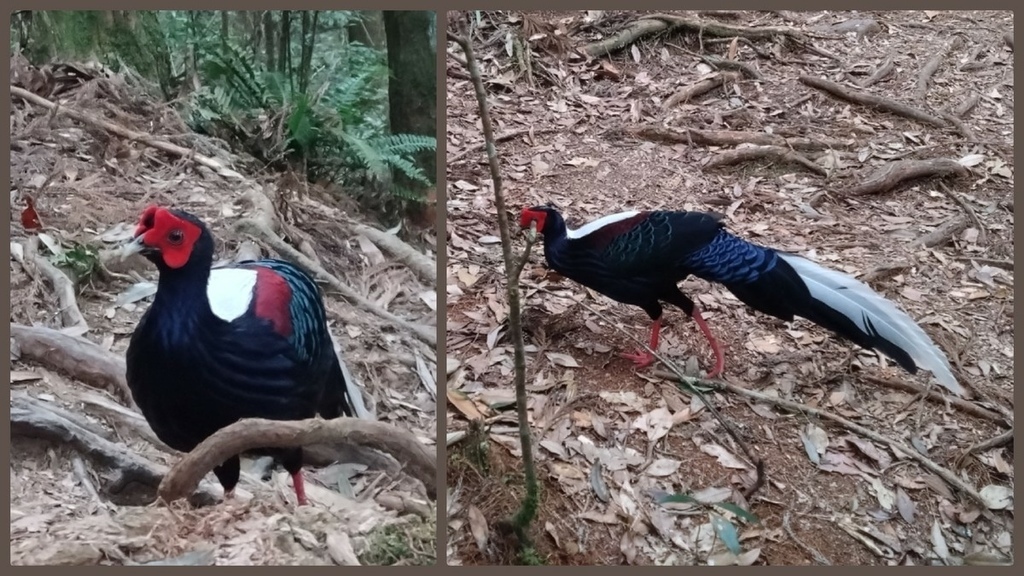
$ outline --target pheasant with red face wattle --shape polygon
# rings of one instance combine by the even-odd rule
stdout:
[[[722,350],[694,302],[680,291],[677,284],[691,275],[726,286],[740,301],[761,312],[790,322],[798,315],[865,348],[874,349],[886,355],[911,374],[921,367],[932,372],[940,384],[959,395],[963,394],[944,354],[909,316],[861,282],[802,257],[750,243],[727,232],[718,216],[691,211],[630,211],[603,217],[576,230],[568,229],[561,214],[551,206],[537,206],[522,210],[519,224],[525,229],[535,222],[543,238],[546,263],[558,273],[622,303],[642,307],[653,321],[650,349],[657,349],[663,311],[661,302],[676,305],[695,320],[715,353],[716,363],[708,377],[715,377],[725,368]],[[653,355],[645,351],[624,356],[643,368],[654,361]]]
[[[246,417],[296,421],[320,415],[326,418],[353,415],[346,382],[331,343],[324,306],[315,282],[304,272],[288,262],[270,259],[237,263],[229,267],[213,269],[214,239],[206,226],[193,215],[174,209],[151,207],[145,210],[125,254],[140,252],[159,269],[158,287],[153,302],[134,331],[126,356],[128,385],[135,401],[160,440],[176,450],[188,452],[216,431]],[[301,470],[302,448],[256,450],[277,457],[292,477],[298,503],[307,503]],[[240,479],[240,460],[237,454],[213,470],[229,497]]]

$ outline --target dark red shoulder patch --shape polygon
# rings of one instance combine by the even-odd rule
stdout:
[[[602,249],[612,242],[616,237],[629,231],[648,217],[649,211],[642,211],[635,216],[611,223],[600,228],[580,239],[593,249]]]
[[[262,266],[252,267],[257,273],[254,310],[256,316],[270,321],[274,330],[283,336],[290,337],[292,332],[291,312],[290,307],[292,295],[292,291],[287,281],[280,275],[273,270]]]

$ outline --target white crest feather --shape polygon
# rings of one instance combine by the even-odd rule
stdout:
[[[640,211],[627,211],[602,217],[587,224],[575,230],[566,228],[567,238],[574,239],[578,239],[596,231],[610,224],[636,216]]]
[[[863,330],[867,332],[866,315],[879,336],[893,343],[906,352],[919,367],[931,371],[941,385],[961,397],[965,392],[952,373],[948,361],[943,353],[917,323],[893,303],[876,293],[868,286],[849,276],[821,266],[807,259],[790,254],[778,253],[801,277],[813,297],[847,317]]]
[[[248,310],[253,297],[258,273],[254,270],[239,268],[222,268],[212,270],[207,287],[207,295],[211,309],[215,315],[225,321],[229,322],[243,315]]]

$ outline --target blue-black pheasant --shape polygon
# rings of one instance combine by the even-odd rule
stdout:
[[[537,206],[522,210],[519,224],[527,229],[534,221],[543,238],[547,264],[558,273],[622,303],[639,306],[653,319],[650,348],[657,349],[663,311],[661,302],[677,306],[695,320],[715,353],[716,362],[708,377],[715,377],[725,368],[722,350],[693,301],[681,292],[676,284],[691,275],[726,286],[740,301],[761,312],[788,321],[800,316],[863,347],[880,351],[913,375],[920,366],[932,372],[940,384],[957,394],[963,394],[944,354],[909,316],[861,282],[799,256],[750,243],[726,231],[719,216],[691,211],[629,211],[603,217],[575,230],[568,229],[561,214],[551,206]],[[635,354],[621,354],[643,368],[655,360],[649,352],[639,351]]]
[[[328,330],[325,310],[317,286],[305,272],[287,262],[270,259],[242,262],[228,267],[213,269],[214,239],[207,227],[193,215],[174,209],[152,207],[145,209],[126,253],[141,252],[160,271],[155,299],[136,328],[127,351],[127,383],[138,406],[160,440],[176,450],[189,451],[218,430],[246,417],[296,421],[320,415],[326,418],[352,415],[351,400]],[[291,475],[298,502],[305,505],[301,448],[258,450],[276,457]],[[230,498],[239,479],[240,461],[237,454],[213,470]]]

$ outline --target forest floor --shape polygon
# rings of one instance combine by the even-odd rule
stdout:
[[[54,64],[44,73],[12,57],[12,84],[61,101],[57,116],[38,104],[13,96],[11,118],[11,307],[12,342],[11,553],[13,565],[91,564],[434,564],[436,560],[436,507],[422,482],[404,473],[402,461],[358,445],[312,447],[313,463],[304,468],[310,506],[297,507],[290,479],[283,469],[268,470],[266,459],[243,459],[243,476],[232,500],[221,500],[222,490],[211,473],[199,487],[209,504],[195,507],[183,501],[156,504],[156,483],[183,456],[156,441],[152,430],[111,382],[123,381],[123,354],[154,289],[157,272],[146,260],[109,258],[118,244],[130,238],[142,209],[153,202],[187,210],[204,220],[217,238],[219,262],[268,253],[268,237],[238,232],[234,224],[248,217],[265,223],[364,300],[360,305],[325,285],[325,301],[332,332],[372,418],[406,431],[433,453],[436,445],[436,347],[415,333],[436,334],[435,280],[398,261],[384,243],[370,241],[357,227],[376,225],[343,197],[293,177],[263,171],[253,159],[229,153],[225,143],[192,133],[174,110],[129,87],[119,76],[104,76],[81,66]],[[182,157],[115,134],[96,119],[183,147],[198,156]],[[434,262],[434,231],[405,229],[403,246],[416,246],[421,259]],[[77,278],[70,304],[62,304],[50,278]],[[43,230],[27,232],[21,218],[29,196],[34,202]],[[235,172],[214,170],[192,161],[202,154]],[[91,121],[71,120],[64,111],[89,114]],[[405,327],[381,317],[381,311],[407,323]],[[63,338],[76,346],[53,346]]]
[[[858,349],[801,319],[789,325],[749,310],[720,286],[693,279],[683,282],[725,349],[727,382],[766,394],[764,402],[722,391],[708,396],[766,465],[767,483],[747,501],[741,494],[755,476],[749,461],[697,398],[614,354],[637,346],[601,316],[646,341],[651,321],[639,308],[620,305],[546,271],[539,242],[522,274],[529,408],[542,492],[531,535],[535,556],[523,559],[493,525],[516,511],[523,493],[504,270],[478,108],[460,49],[449,41],[447,96],[447,356],[460,364],[448,380],[448,562],[471,565],[535,562],[560,565],[631,564],[899,565],[1012,563],[1013,515],[1013,451],[1006,418],[1013,414],[1013,21],[1011,12],[676,12],[666,15],[610,12],[482,12],[473,39],[489,96],[511,224],[523,207],[554,202],[572,227],[626,209],[680,209],[723,212],[729,230],[751,241],[804,255],[863,280],[911,314],[947,354],[970,398],[961,405],[922,396],[928,375],[911,376],[873,352]],[[659,353],[690,368],[708,369],[713,357],[700,331],[678,309],[668,308]],[[780,408],[770,398],[788,399],[833,414],[919,452],[981,494],[982,505],[906,455],[825,419]],[[868,95],[857,104],[800,81],[803,75],[831,80],[843,91]],[[691,494],[702,504],[660,503],[664,494]],[[728,550],[728,531],[714,517],[738,528],[738,548]],[[757,522],[729,513],[729,503],[750,511]],[[879,97],[904,105],[894,113],[876,105]],[[515,253],[522,254],[526,235],[514,230]],[[704,22],[702,35],[686,23]],[[910,169],[925,178],[903,179]],[[763,27],[788,28],[763,35]]]

